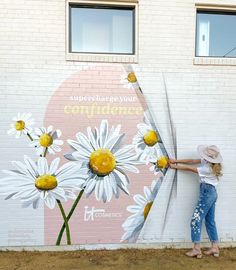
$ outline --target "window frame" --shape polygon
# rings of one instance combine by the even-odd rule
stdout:
[[[79,61],[94,62],[131,63],[137,63],[138,61],[138,0],[121,0],[117,1],[99,0],[94,0],[90,1],[86,0],[67,0],[66,3],[66,61]],[[99,53],[93,52],[89,53],[79,52],[70,52],[70,34],[71,36],[70,29],[70,11],[71,5],[93,6],[97,6],[116,7],[130,7],[134,8],[134,29],[133,46],[134,54],[110,53]]]
[[[195,5],[195,22],[194,43],[194,53],[193,64],[196,65],[208,65],[229,66],[235,66],[236,64],[236,57],[232,57],[214,56],[198,56],[196,55],[197,47],[197,14],[198,12],[221,13],[236,13],[236,5],[224,5],[210,4],[204,3],[206,4],[200,4],[200,3]]]

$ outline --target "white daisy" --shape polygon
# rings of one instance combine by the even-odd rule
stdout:
[[[85,193],[89,196],[94,191],[97,200],[110,201],[113,194],[118,198],[119,196],[119,190],[123,191],[127,194],[129,194],[128,188],[129,180],[124,171],[127,171],[137,173],[140,171],[133,165],[142,164],[138,159],[137,154],[135,153],[133,145],[129,145],[119,148],[124,135],[120,133],[120,124],[116,127],[112,126],[110,130],[108,128],[108,121],[102,120],[99,130],[97,127],[93,132],[89,126],[87,129],[87,136],[80,132],[76,134],[77,141],[69,140],[67,141],[75,151],[74,153],[65,155],[66,158],[70,160],[77,161],[81,164],[84,173],[88,173],[88,177],[85,186]]]
[[[165,174],[167,170],[168,166],[169,168],[168,161],[168,157],[163,155],[158,155],[160,156],[154,156],[150,157],[149,162],[152,164],[150,168],[150,171],[153,171],[155,175],[159,174],[160,173]]]
[[[157,181],[153,181],[151,185],[151,189],[145,186],[144,189],[144,196],[140,195],[141,194],[136,194],[133,198],[136,203],[135,205],[131,205],[127,207],[127,211],[128,211],[133,214],[132,215],[128,217],[124,223],[123,222],[122,226],[125,232],[122,237],[121,241],[135,242],[143,226],[151,208],[154,200],[158,192],[162,182],[163,178],[162,177]]]
[[[139,88],[139,86],[135,73],[132,71],[131,71],[127,74],[121,75],[121,81],[119,81],[123,84],[124,88],[128,88],[129,89],[133,87],[136,89],[137,88]]]
[[[12,121],[13,120],[14,122],[10,125],[11,127],[8,131],[7,133],[10,135],[14,135],[15,133],[16,138],[19,138],[22,134],[27,135],[27,134],[30,135],[32,131],[32,127],[31,127],[34,123],[34,119],[30,117],[33,115],[30,113],[18,113],[17,116],[13,117]]]
[[[137,153],[141,154],[140,158],[149,162],[149,159],[154,156],[159,155],[164,151],[165,151],[164,147],[161,148],[160,144],[161,142],[159,134],[155,125],[151,119],[150,115],[147,111],[145,112],[144,113],[144,123],[137,124],[138,132],[134,137],[133,139],[133,143],[137,152]]]
[[[24,155],[24,163],[17,161],[13,161],[12,163],[16,170],[4,170],[3,172],[8,175],[4,178],[0,180],[0,195],[7,195],[6,199],[20,199],[23,203],[22,207],[27,207],[32,204],[34,209],[38,207],[40,200],[43,200],[50,209],[54,208],[56,200],[65,201],[70,198],[75,200],[76,196],[73,192],[80,189],[83,185],[85,176],[81,174],[78,165],[72,162],[67,163],[58,168],[60,158],[57,158],[52,161],[50,167],[48,164],[46,158],[40,157],[36,163],[28,157]]]
[[[58,139],[61,135],[62,134],[60,130],[57,130],[53,131],[53,126],[49,126],[48,128],[43,128],[45,127],[39,128],[35,128],[35,135],[32,136],[34,141],[30,144],[30,145],[35,147],[37,155],[44,156],[45,156],[47,152],[50,154],[55,154],[55,152],[60,152],[61,150],[61,146],[63,145],[63,141]]]

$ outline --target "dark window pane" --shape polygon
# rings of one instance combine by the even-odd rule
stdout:
[[[134,9],[129,8],[127,9],[121,8],[91,7],[71,6],[70,13],[70,44],[71,52],[92,53],[106,53],[129,54],[134,54],[134,24],[133,26],[134,18]]]
[[[197,29],[196,52],[196,56],[201,56],[224,57],[236,57],[236,14],[230,13],[203,12],[197,12]]]

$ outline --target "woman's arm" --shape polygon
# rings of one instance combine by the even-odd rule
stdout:
[[[169,159],[169,163],[171,164],[178,163],[193,164],[197,164],[201,163],[201,159],[178,159],[180,160],[173,159]]]
[[[180,165],[170,164],[170,168],[180,170],[189,171],[194,173],[198,173],[198,172],[197,168],[190,166]]]

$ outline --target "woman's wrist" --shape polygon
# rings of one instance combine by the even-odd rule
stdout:
[[[183,165],[170,164],[170,168],[180,170],[186,171],[190,171],[196,173],[198,173],[197,168],[191,166]]]
[[[178,163],[178,160],[174,159],[169,159],[169,163],[172,164]]]
[[[201,162],[200,161],[199,159],[178,159],[180,160],[175,160],[175,163],[192,164],[196,164]]]

